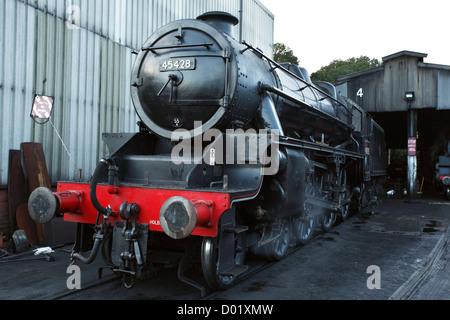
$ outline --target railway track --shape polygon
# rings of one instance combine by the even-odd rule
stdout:
[[[237,279],[236,285],[247,280],[261,272],[271,267],[280,262],[281,261],[271,261],[261,259],[257,259],[257,262],[253,261],[249,262],[250,266],[249,271]],[[208,294],[200,300],[211,300],[215,299],[219,294],[220,296],[221,291],[216,291]],[[303,246],[298,246],[290,249],[288,253],[286,254],[286,258],[305,247]],[[320,236],[322,234],[317,234],[311,241]]]
[[[114,274],[109,274],[101,278],[84,282],[81,286],[81,289],[75,290],[64,289],[39,298],[45,300],[56,300],[77,299],[79,298],[84,299],[85,294],[97,294],[91,291],[100,290],[105,290],[104,287],[114,282],[121,283],[121,277]],[[249,266],[249,271],[248,271],[236,280],[236,285],[247,280],[261,272],[277,264],[280,261],[270,261],[254,255],[251,255],[248,262]],[[199,300],[213,300],[223,291],[207,291],[205,296],[201,297],[200,292],[194,289],[189,296],[190,299]],[[289,249],[288,253],[286,254],[286,258],[304,248],[307,244],[293,247]],[[317,231],[311,241],[312,242],[325,233]],[[182,282],[177,280],[177,287],[182,286],[186,286]],[[140,299],[152,298],[141,294]],[[128,291],[131,295],[132,290]]]
[[[68,297],[83,294],[83,292],[105,285],[113,281],[116,281],[120,279],[120,277],[116,275],[109,275],[100,279],[89,281],[83,284],[81,288],[82,289],[74,290],[68,290],[70,289],[60,291],[49,295],[41,298],[43,299],[41,300],[61,300]]]
[[[173,278],[173,271],[169,271],[172,273],[161,273],[149,280],[144,280],[142,284],[137,288],[139,293],[133,293],[133,290],[119,291],[121,281],[120,277],[113,274],[107,274],[101,279],[92,280],[83,283],[81,290],[63,290],[39,298],[46,300],[83,299],[87,297],[110,299],[114,296],[123,295],[123,299],[164,299],[199,300],[204,301],[220,299],[222,291],[209,292],[203,297],[200,296],[199,292]],[[425,285],[435,273],[443,259],[449,247],[450,235],[449,222],[446,220],[445,232],[442,233],[430,254],[426,257],[424,265],[407,279],[388,299],[393,300],[409,300],[414,299],[417,292]],[[236,285],[243,283],[248,280],[269,268],[277,264],[278,262],[270,262],[258,257],[251,255],[249,261],[249,271],[237,279]],[[315,242],[328,234],[316,231],[315,236],[309,244],[291,248],[287,255],[287,257],[296,253],[301,250],[306,249]],[[173,282],[167,288],[164,284],[169,281]],[[109,296],[104,296],[104,291],[108,291]],[[165,290],[160,291],[163,282]],[[166,296],[158,296],[158,294],[166,294]],[[178,295],[179,290],[184,292]]]
[[[434,271],[438,265],[448,246],[450,242],[450,232],[449,223],[447,220],[446,227],[446,232],[442,234],[442,235],[434,248],[430,254],[429,258],[427,262],[424,267],[412,274],[410,278],[388,299],[390,300],[409,300],[413,299],[415,294],[426,282]]]

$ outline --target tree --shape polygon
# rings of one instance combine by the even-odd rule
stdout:
[[[294,55],[293,50],[286,46],[285,44],[281,43],[275,43],[274,46],[274,61],[278,63],[289,62],[298,66],[299,62],[298,58]]]
[[[335,60],[331,62],[328,66],[323,67],[319,70],[311,74],[312,81],[326,81],[332,83],[336,81],[338,77],[378,67],[382,65],[380,61],[376,59],[371,59],[366,56],[362,56],[358,58],[353,57],[346,60]]]

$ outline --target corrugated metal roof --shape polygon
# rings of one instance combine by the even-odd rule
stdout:
[[[242,38],[272,55],[273,35],[273,15],[257,0],[105,0],[2,0],[0,4],[0,112],[2,116],[0,134],[0,185],[6,185],[8,173],[8,155],[10,149],[20,149],[21,142],[39,142],[43,144],[52,184],[59,180],[72,180],[75,175],[75,168],[50,124],[39,125],[29,117],[35,93],[55,97],[52,122],[64,141],[78,168],[82,168],[84,181],[89,179],[99,158],[108,153],[101,139],[102,132],[135,132],[137,119],[131,100],[129,81],[134,58],[131,51],[138,49],[153,32],[171,21],[183,18],[194,18],[207,11],[222,10],[242,18]]]

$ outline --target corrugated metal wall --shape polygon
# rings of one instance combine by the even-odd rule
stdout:
[[[438,110],[450,110],[450,66],[446,66],[431,64],[419,63],[419,83],[424,83],[421,87],[421,96],[424,101],[423,105],[430,105],[434,107]]]
[[[257,0],[31,0],[0,0],[0,113],[1,117],[0,144],[0,185],[7,185],[8,157],[9,149],[20,149],[21,142],[39,142],[43,144],[52,183],[61,180],[72,180],[75,175],[75,168],[50,124],[37,124],[29,117],[35,93],[55,97],[52,121],[68,148],[78,168],[83,170],[83,180],[89,179],[99,158],[105,155],[107,151],[101,139],[101,132],[136,132],[137,117],[131,102],[129,80],[134,59],[130,51],[138,49],[153,32],[171,21],[183,18],[195,18],[202,13],[215,10],[226,11],[242,19],[242,31],[238,26],[235,35],[258,47],[271,57],[273,41],[273,15]]]
[[[446,70],[438,70],[437,73],[437,108],[439,110],[450,110],[450,68]]]

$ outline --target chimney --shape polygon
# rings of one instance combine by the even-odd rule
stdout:
[[[218,11],[213,11],[211,12],[207,12],[196,18],[199,20],[204,21],[210,24],[215,28],[233,38],[233,27],[239,23],[239,19],[232,15],[226,12]]]

